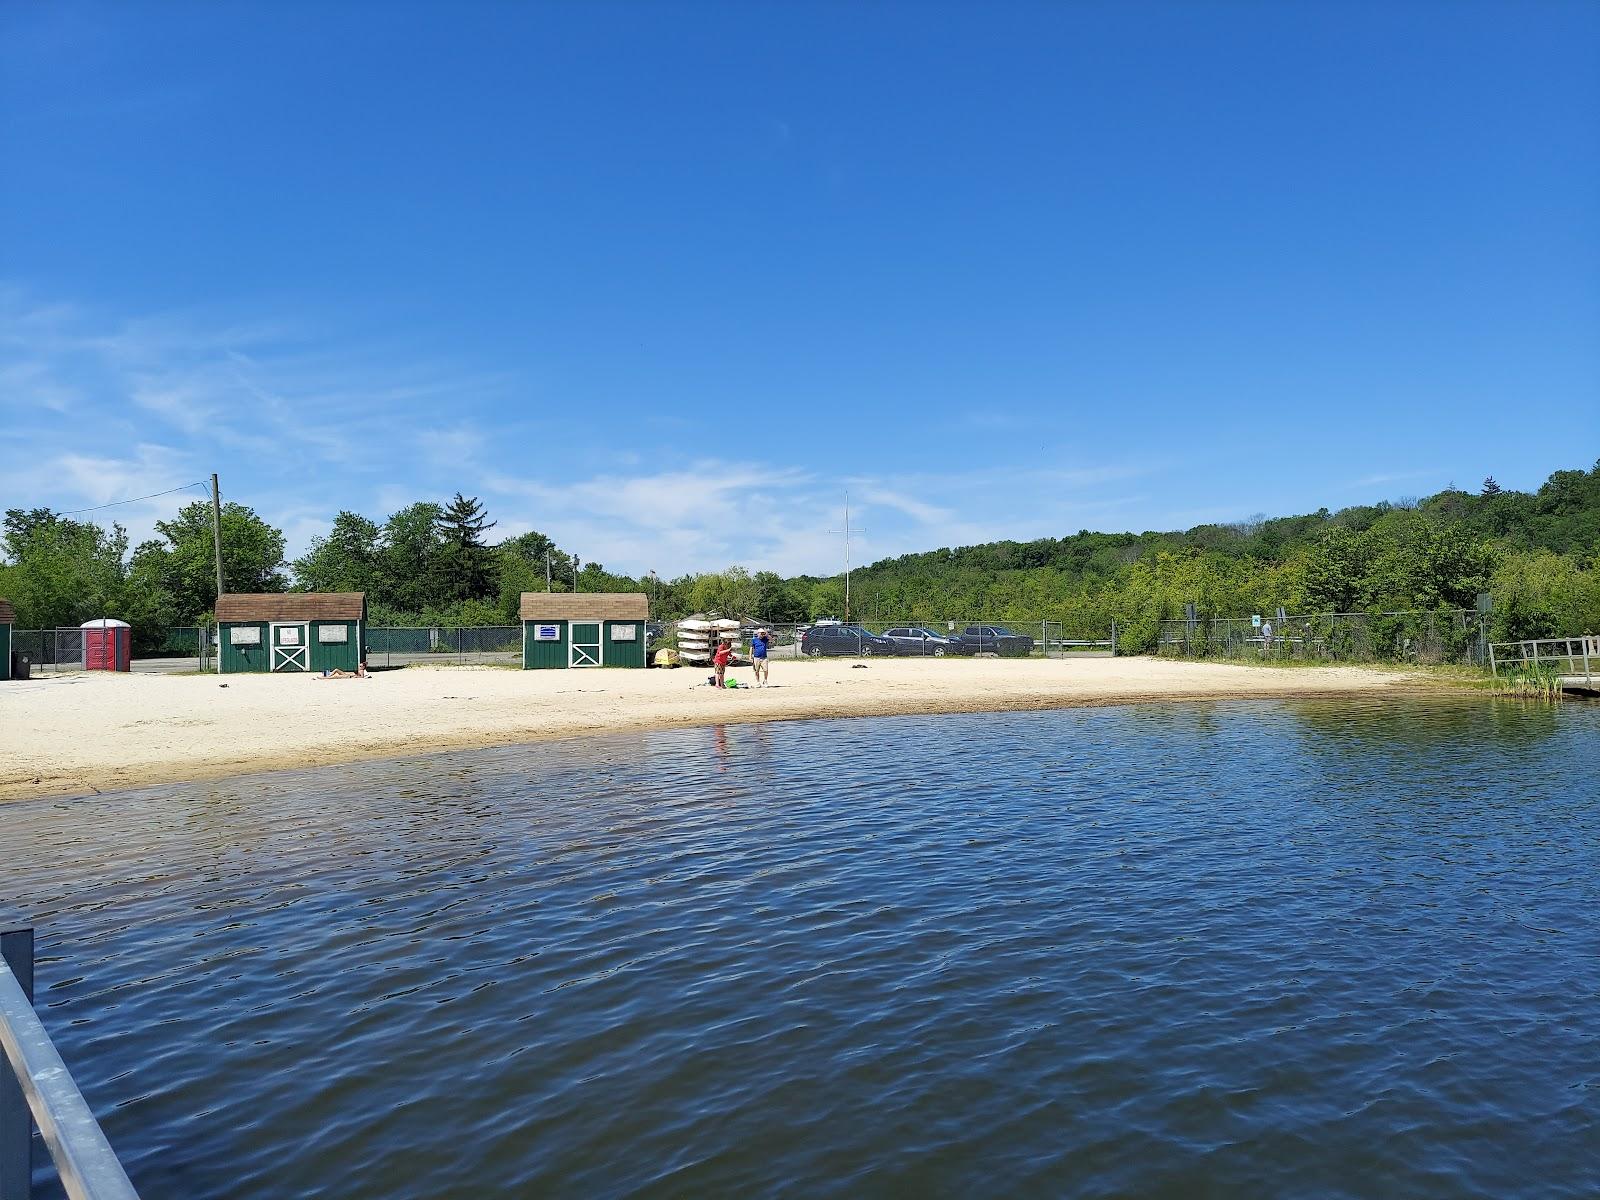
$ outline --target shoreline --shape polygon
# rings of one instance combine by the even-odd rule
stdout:
[[[1131,658],[1070,660],[873,659],[860,671],[851,659],[777,664],[772,688],[719,691],[705,686],[697,670],[521,672],[468,666],[414,668],[378,673],[369,680],[325,681],[304,675],[157,676],[100,674],[55,676],[0,686],[0,801],[73,797],[270,772],[606,735],[770,721],[1045,710],[1151,703],[1440,694],[1412,672],[1341,666],[1262,669],[1248,665]]]

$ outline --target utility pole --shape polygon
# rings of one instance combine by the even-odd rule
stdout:
[[[547,588],[547,593],[553,592],[551,570],[551,556],[548,551],[545,556],[546,564]]]
[[[866,529],[856,529],[851,527],[850,523],[848,503],[848,492],[845,492],[844,527],[838,530],[829,530],[830,534],[842,534],[844,538],[844,609],[843,620],[848,625],[850,618],[850,541],[852,534],[865,533]]]
[[[224,584],[220,524],[220,495],[218,475],[212,472],[211,480],[215,567],[217,596],[220,598],[224,593]]]
[[[581,590],[579,584],[579,573],[581,564],[581,560],[578,556],[574,556],[573,561],[573,592],[576,594]]]

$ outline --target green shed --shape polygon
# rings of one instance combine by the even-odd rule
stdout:
[[[525,670],[599,666],[644,668],[646,664],[648,597],[643,593],[550,593],[523,592],[520,607],[523,626],[523,663]]]
[[[335,669],[354,671],[365,660],[366,604],[364,592],[346,593],[300,593],[226,594],[218,598],[215,614],[219,630],[218,665],[220,673],[258,672],[263,673],[319,672]]]
[[[14,609],[8,600],[0,597],[0,680],[7,680],[11,678],[12,631],[15,619]]]

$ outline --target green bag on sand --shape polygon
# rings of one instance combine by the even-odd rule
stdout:
[[[735,689],[739,687],[738,681],[735,679],[726,680],[726,687]]]

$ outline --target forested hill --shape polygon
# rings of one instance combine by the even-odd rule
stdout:
[[[865,619],[1062,619],[1086,633],[1118,620],[1136,640],[1162,618],[1179,616],[1186,601],[1213,615],[1234,616],[1284,607],[1293,612],[1390,610],[1471,606],[1480,590],[1497,595],[1500,631],[1508,636],[1600,629],[1600,462],[1588,471],[1559,470],[1532,494],[1502,489],[1490,478],[1476,494],[1453,487],[1423,499],[1167,532],[1108,534],[1085,531],[1066,537],[949,548],[881,560],[853,577],[854,606]]]
[[[1004,571],[1048,568],[1083,577],[1108,577],[1124,564],[1156,551],[1216,552],[1237,557],[1274,559],[1311,544],[1332,530],[1367,531],[1393,512],[1408,512],[1453,525],[1472,536],[1499,539],[1519,549],[1547,549],[1562,555],[1600,545],[1600,465],[1589,471],[1559,471],[1534,494],[1501,489],[1490,480],[1479,494],[1452,488],[1421,500],[1350,507],[1332,513],[1325,508],[1311,514],[1234,523],[1201,525],[1184,532],[1097,533],[1086,530],[1063,538],[1045,538],[1027,542],[1003,541],[929,551],[876,562],[863,570],[875,576],[907,572],[958,570]]]

